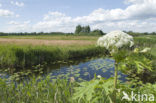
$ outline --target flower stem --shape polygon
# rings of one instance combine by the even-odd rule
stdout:
[[[119,63],[115,62],[115,70],[114,77],[115,75],[114,80],[114,103],[116,103],[116,95],[117,85],[118,73],[118,64]]]
[[[115,63],[115,72],[114,76],[115,76],[114,84],[114,88],[117,89],[117,85],[118,73],[118,63]]]

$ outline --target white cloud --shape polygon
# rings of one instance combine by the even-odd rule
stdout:
[[[39,31],[37,30],[42,31],[48,31],[46,32],[55,31],[61,31],[59,32],[63,31],[67,32],[71,32],[72,27],[73,23],[72,21],[73,21],[71,17],[65,15],[65,14],[58,12],[50,12],[44,16],[43,20],[37,23],[33,26],[33,29]]]
[[[8,10],[2,9],[0,9],[0,18],[1,16],[4,17],[9,17],[14,15],[14,12]]]
[[[8,22],[8,24],[13,25],[23,25],[24,24],[25,25],[30,24],[31,21],[29,20],[21,22],[13,21]]]
[[[15,1],[17,2],[14,1],[9,2],[13,5],[20,7],[23,7],[24,5],[24,3],[23,2],[19,2]]]
[[[126,12],[124,10],[120,9],[115,9],[107,10],[100,8],[96,10],[95,10],[90,14],[88,16],[78,17],[73,20],[75,21],[85,23],[85,22],[90,23],[98,22],[109,21],[116,20],[120,20],[128,18],[128,16]]]
[[[134,1],[138,1],[136,0],[134,0],[133,4],[127,7],[127,9],[125,10],[129,15],[131,18],[146,19],[155,17],[154,18],[156,17],[156,11],[155,13],[156,9],[156,5],[155,7],[156,3],[156,0],[143,0],[139,3]]]
[[[155,7],[156,3],[156,0],[142,0],[142,3],[138,3],[138,2],[135,3],[134,1],[138,1],[137,0],[133,0],[133,2],[133,4],[128,6],[126,9],[120,9],[120,8],[108,10],[102,9],[101,8],[94,11],[89,15],[88,16],[80,17],[79,17],[74,20],[85,22],[87,19],[87,22],[100,21],[110,21],[119,20],[136,19],[146,19],[156,17],[156,5]]]
[[[147,0],[125,0],[124,3],[126,4],[130,4],[132,3],[137,4],[135,3],[139,4],[142,3],[146,1],[149,1]]]
[[[29,23],[32,21],[29,20],[27,21],[20,22],[14,21],[12,21],[8,22],[9,25],[6,30],[3,30],[3,32],[31,32],[32,28],[32,25]]]
[[[15,17],[17,17],[17,18],[21,16],[18,14],[16,14]]]
[[[13,12],[9,10],[4,9],[0,9],[0,17],[15,17],[17,18],[21,15],[16,14]]]
[[[151,31],[156,29],[154,28],[153,30],[153,23],[154,21],[156,25],[156,20],[152,21],[147,19],[154,18],[156,18],[156,0],[125,0],[130,3],[132,3],[125,9],[119,9],[121,8],[112,9],[108,10],[100,8],[96,10],[95,10],[87,16],[83,16],[74,18],[67,16],[66,15],[59,12],[50,12],[46,15],[44,16],[43,20],[36,24],[35,24],[34,28],[37,30],[46,31],[58,31],[65,30],[65,32],[74,31],[74,29],[77,24],[86,25],[92,25],[90,26],[94,29],[99,28],[105,31],[113,30],[116,29],[142,31],[140,30],[144,31],[146,30]],[[145,29],[145,28],[149,28],[150,29]]]
[[[18,25],[19,23],[15,21],[11,21],[7,24],[14,25]]]
[[[2,7],[2,4],[0,4],[0,7]]]
[[[142,32],[149,32],[156,31],[156,5],[156,0],[126,0],[127,3],[129,3],[125,9],[118,8],[114,9],[104,9],[100,8],[96,10],[95,10],[88,15],[84,16],[75,17],[75,18],[66,15],[66,14],[59,12],[50,12],[45,15],[44,16],[42,20],[34,24],[25,24],[24,22],[17,25],[16,24],[16,28],[14,26],[14,29],[10,29],[10,31],[15,31],[16,29],[20,30],[19,28],[21,28],[22,31],[27,31],[32,32],[36,31],[38,32],[42,31],[47,32],[55,31],[66,32],[74,32],[75,26],[79,24],[84,25],[90,25],[92,29],[101,29],[105,32],[109,32],[109,31],[118,29],[123,30],[130,30]],[[13,22],[11,22],[15,24],[17,23]]]

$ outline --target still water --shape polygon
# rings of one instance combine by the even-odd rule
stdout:
[[[65,74],[67,78],[68,77],[73,77],[77,80],[89,80],[93,79],[95,74],[98,75],[102,76],[102,77],[106,78],[106,79],[114,76],[114,62],[116,62],[112,59],[104,58],[97,58],[92,60],[80,62],[76,64],[68,65],[64,65],[60,64],[56,66],[55,65],[55,69],[48,69],[45,74],[46,75],[51,74],[49,75],[53,78],[59,77],[57,76],[64,77]],[[127,75],[123,74],[124,73],[119,72],[119,80],[123,81],[127,81],[126,80]]]
[[[89,80],[93,79],[95,74],[98,75],[102,76],[102,77],[106,78],[106,79],[114,76],[114,60],[109,58],[96,58],[92,59],[88,59],[87,61],[77,60],[76,63],[67,64],[65,63],[57,63],[49,66],[45,68],[43,68],[43,72],[42,76],[45,77],[48,75],[50,75],[51,78],[54,79],[58,77],[63,78],[68,78],[73,77],[77,80]],[[119,72],[119,80],[124,81],[122,82],[126,81],[126,79],[127,75],[126,75],[121,72]],[[8,78],[11,74],[4,75],[6,76],[4,77],[1,72],[0,75],[0,77],[3,78]],[[31,68],[30,71],[32,71]],[[25,72],[24,70],[23,72]]]

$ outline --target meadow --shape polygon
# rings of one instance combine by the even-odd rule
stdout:
[[[97,40],[100,36],[87,36],[57,35],[39,35],[37,36],[0,36],[0,66],[1,70],[9,68],[20,68],[21,70],[29,68],[29,70],[32,66],[36,66],[39,64],[43,65],[61,61],[65,62],[81,58],[99,56],[99,55],[112,57],[105,48],[99,47],[96,44]],[[73,77],[61,79],[58,77],[52,81],[50,75],[49,75],[44,78],[41,76],[36,76],[30,73],[31,74],[29,80],[20,81],[15,79],[19,74],[15,73],[8,79],[0,78],[0,99],[1,103],[111,103],[113,99],[114,95],[113,88],[112,89],[113,83],[113,79],[111,78],[107,79],[100,77],[95,76],[93,80],[89,81],[83,80],[80,82],[75,81]],[[128,64],[127,67],[130,65],[131,68],[125,71],[129,77],[127,82],[123,83],[119,81],[118,87],[123,91],[129,92],[132,91],[140,95],[147,92],[156,96],[156,86],[155,81],[156,77],[155,73],[156,73],[156,35],[144,35],[140,36],[134,37],[134,41],[135,43],[134,47],[137,48],[142,49],[146,47],[150,47],[151,49],[150,53],[142,55],[143,54],[137,54],[138,57],[142,57],[142,56],[147,58],[151,61],[152,65],[151,66],[153,70],[152,72],[145,69],[145,70],[138,73],[135,69],[134,65]],[[126,103],[126,100],[120,101],[123,95],[121,91],[117,93],[116,103]],[[128,101],[128,103],[138,103],[138,101]],[[145,100],[144,98],[144,103],[152,103]],[[146,78],[146,81],[143,80]],[[151,102],[155,103],[155,101]]]
[[[74,58],[78,58],[90,56],[95,56],[101,54],[107,54],[107,51],[102,48],[96,47],[96,43],[99,36],[77,36],[65,35],[67,36],[61,35],[51,35],[53,36],[48,35],[28,36],[30,35],[26,36],[1,36],[0,39],[0,56],[1,54],[0,65],[1,67],[14,66],[32,66],[36,65],[41,64],[45,62],[49,63],[58,60],[68,60]],[[139,48],[145,47],[149,47],[153,50],[151,50],[151,54],[156,57],[156,36],[154,35],[150,35],[148,36],[139,36],[134,38],[135,40],[136,46],[141,47]]]
[[[45,62],[49,64],[50,63],[56,61],[64,60],[66,61],[70,59],[72,59],[90,56],[95,56],[100,54],[106,51],[102,48],[96,47],[96,40],[99,38],[96,36],[65,36],[61,35],[59,36],[2,36],[0,39],[0,46],[1,50],[0,53],[1,57],[0,64],[1,67],[15,67],[19,66],[24,67],[30,67],[36,65],[45,63]]]

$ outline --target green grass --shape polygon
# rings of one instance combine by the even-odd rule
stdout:
[[[34,77],[30,79],[32,80],[28,82],[25,81],[24,83],[20,83],[16,86],[14,81],[13,83],[13,81],[9,83],[9,86],[6,82],[6,80],[0,78],[0,102],[3,103],[70,103],[72,102],[71,97],[73,93],[73,85],[72,83],[68,83],[67,80],[61,80],[53,81],[53,83],[49,77],[45,78],[47,79],[42,80],[40,80],[44,78],[37,77],[39,78]]]
[[[30,78],[29,83],[28,81],[16,82],[19,84],[15,84],[14,80],[0,78],[0,102],[3,103],[92,103],[93,99],[97,103],[110,103],[105,101],[105,100],[109,101],[110,100],[106,97],[114,95],[111,91],[113,90],[112,80],[108,86],[103,80],[97,79],[99,80],[94,80],[87,82],[82,82],[82,86],[77,82],[72,82],[67,79],[56,79],[51,82],[50,75],[45,78],[41,77],[34,77]],[[6,37],[8,36],[4,36],[0,38],[14,38],[23,39],[21,38],[28,39],[34,39],[57,40],[76,40],[93,41],[92,44],[86,45],[75,45],[77,44],[69,45],[59,45],[55,46],[49,45],[38,45],[18,44],[6,43],[0,44],[0,64],[1,68],[8,68],[33,66],[39,64],[45,63],[50,63],[55,61],[66,60],[66,61],[77,58],[83,58],[89,56],[95,56],[99,54],[107,54],[107,52],[104,48],[100,48],[95,45],[98,36],[12,36]],[[128,93],[132,90],[137,94],[138,92],[145,93],[150,93],[156,95],[156,84],[142,84],[140,80],[139,83],[136,78],[131,79],[133,80],[123,84],[118,85],[120,89]],[[142,49],[146,47],[152,47],[151,53],[153,62],[156,60],[156,36],[139,36],[135,38],[135,47],[138,47]],[[117,94],[117,98],[119,103],[124,103],[129,101],[121,101],[122,96],[122,92]],[[86,97],[83,92],[85,92],[86,88],[93,93],[87,92]],[[155,76],[155,70],[151,75]],[[74,101],[73,97],[77,97]],[[136,88],[130,88],[133,86]],[[136,101],[132,103],[137,103]],[[77,96],[74,95],[77,94]],[[108,92],[110,93],[105,93]]]
[[[156,36],[154,35],[148,35],[146,36],[142,36],[136,37],[134,38],[135,42],[135,45],[138,45],[136,46],[142,48],[149,47],[151,48],[151,53],[155,58],[156,56]]]
[[[25,68],[26,67],[30,67],[35,65],[42,64],[44,63],[49,64],[56,61],[65,61],[72,60],[78,58],[82,58],[90,56],[96,56],[99,54],[107,53],[105,52],[107,51],[103,48],[98,47],[94,46],[76,46],[72,47],[72,46],[67,47],[65,46],[66,47],[59,46],[61,47],[51,46],[41,46],[23,45],[12,45],[8,44],[6,45],[0,45],[0,64],[1,68],[5,68],[12,67],[10,68],[18,67],[22,68],[21,67]]]
[[[103,48],[96,47],[96,42],[99,36],[65,36],[61,35],[57,36],[56,35],[52,36],[46,35],[40,35],[38,36],[1,36],[0,38],[17,39],[21,39],[19,40],[26,39],[31,39],[33,42],[33,39],[52,40],[64,40],[63,42],[69,41],[70,40],[74,40],[78,42],[80,41],[78,40],[83,40],[85,44],[86,41],[91,41],[91,43],[86,45],[77,44],[63,45],[38,45],[22,44],[21,45],[19,41],[17,44],[13,44],[13,42],[9,43],[6,43],[4,42],[0,44],[0,66],[1,68],[14,67],[32,67],[30,66],[46,63],[50,63],[56,61],[65,60],[65,61],[76,58],[82,58],[90,56],[95,56],[99,54],[107,54],[106,50]],[[156,55],[156,36],[151,35],[149,36],[142,36],[136,37],[134,38],[136,47],[137,47],[141,48],[148,47],[152,48],[151,53],[154,57],[155,59]]]
[[[7,38],[12,39],[10,38],[15,39],[15,38],[18,39],[37,39],[52,40],[97,40],[99,36],[89,36],[81,35],[83,36],[75,35],[71,36],[73,35],[35,35],[37,36],[31,35],[26,35],[24,36],[0,36],[0,38]]]
[[[45,77],[47,78],[33,76],[29,81],[18,82],[12,81],[12,79],[6,79],[8,80],[2,79],[0,77],[0,102],[3,103],[111,103],[110,100],[113,99],[113,78],[107,79],[107,80],[103,78],[100,79],[96,78],[90,81],[83,81],[79,83],[80,82],[73,81],[66,79],[61,79],[57,78],[57,79],[51,81],[51,80],[50,76]],[[122,91],[126,92],[129,96],[132,90],[135,94],[138,94],[138,92],[142,94],[148,94],[146,93],[152,94],[156,97],[156,84],[145,84],[145,85],[140,82],[137,82],[131,81],[128,83],[120,83],[117,87],[120,88],[121,92],[117,92],[117,103],[139,103],[134,101],[121,100],[123,96]],[[143,100],[147,102],[146,103],[156,103],[154,102],[148,102],[149,101]],[[134,87],[135,85],[135,88],[131,88],[132,86]]]

